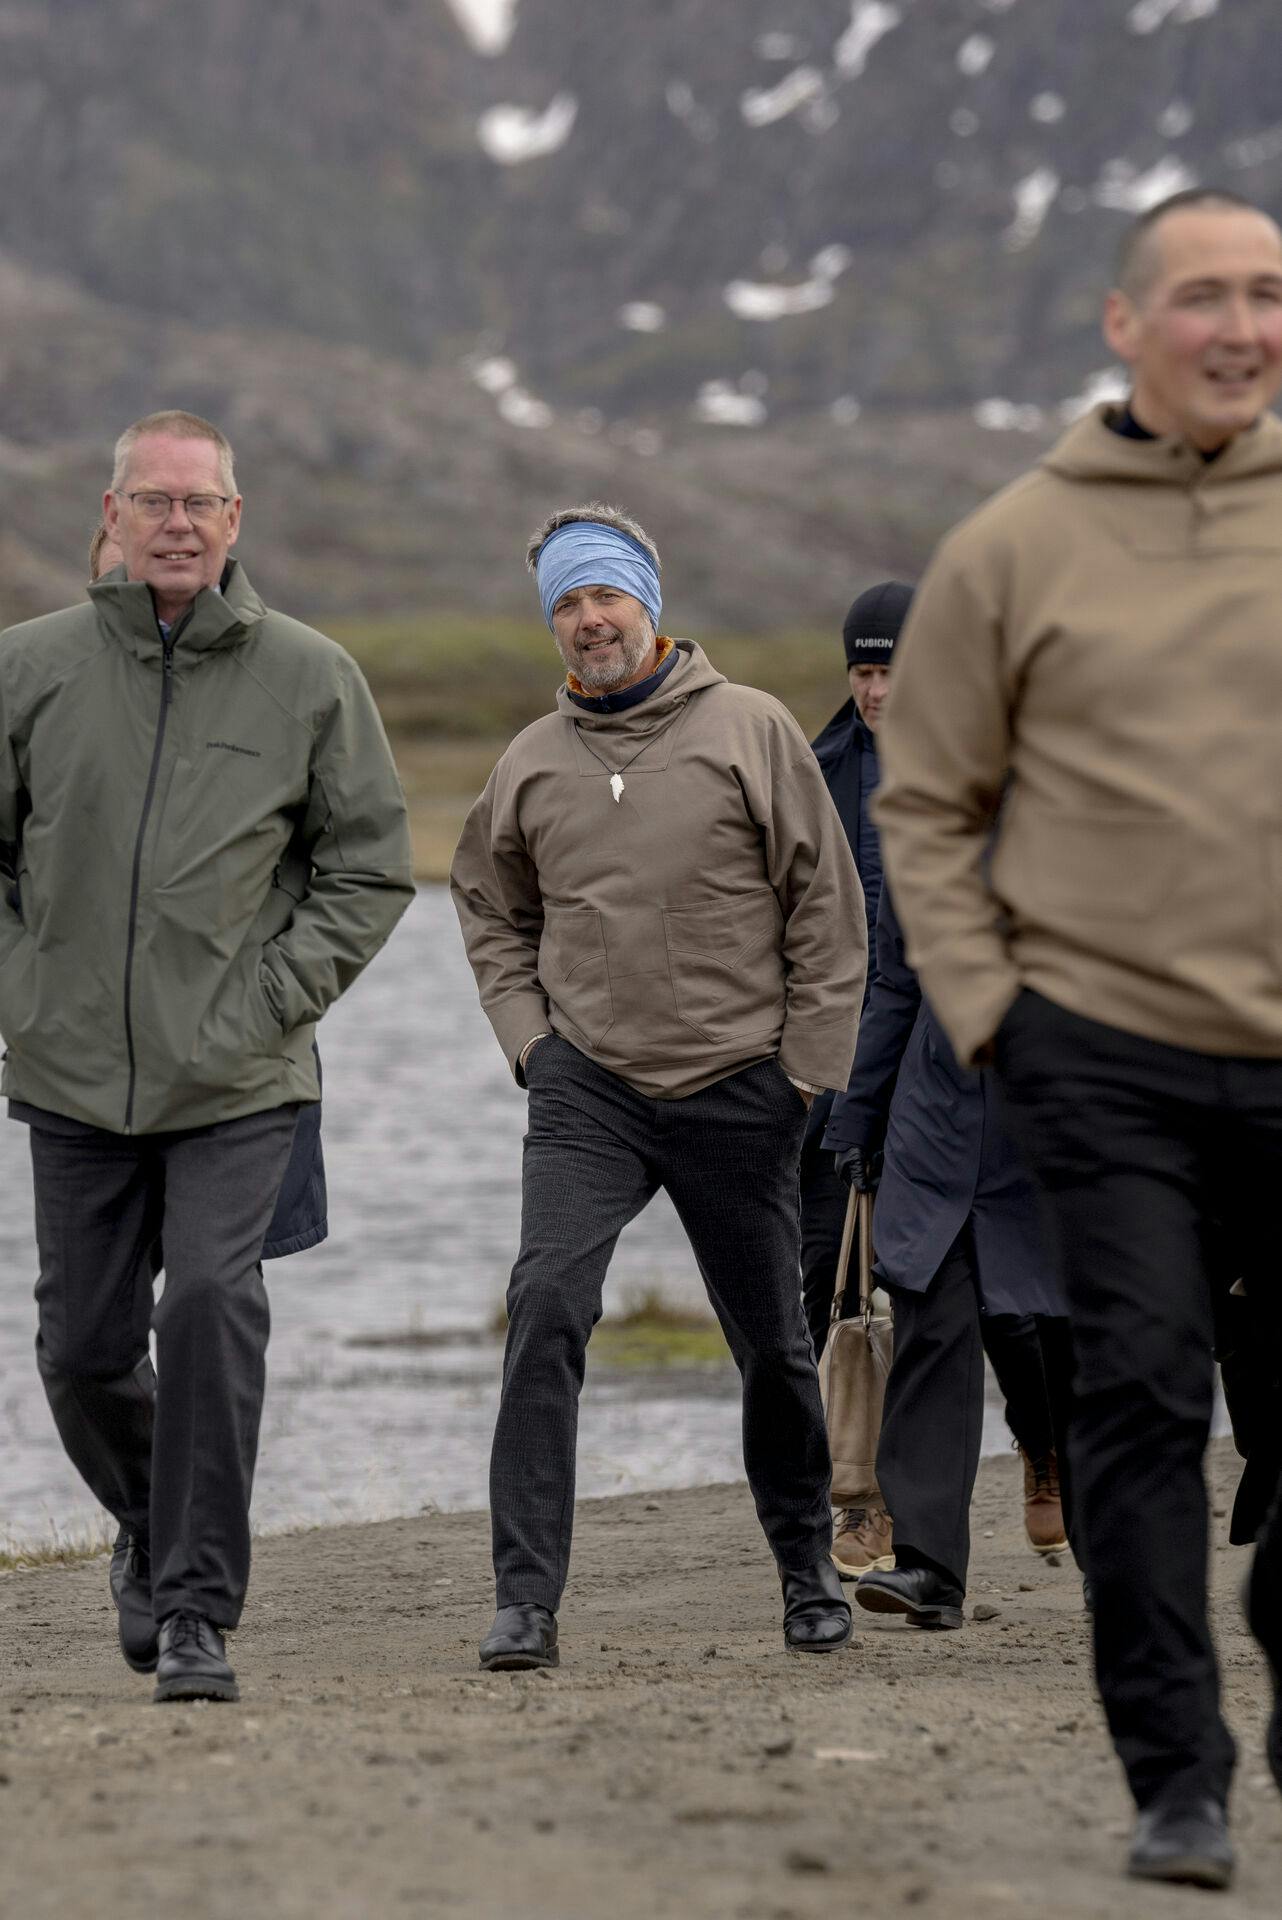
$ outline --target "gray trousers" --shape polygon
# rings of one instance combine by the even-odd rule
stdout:
[[[259,1256],[290,1151],[298,1108],[291,1104],[206,1128],[128,1137],[51,1116],[30,1126],[39,1257],[37,1361],[66,1453],[100,1502],[130,1531],[151,1545],[155,1616],[194,1611],[226,1629],[237,1625],[248,1580],[250,1553],[248,1513],[263,1398],[269,1315]],[[162,1241],[166,1286],[153,1309],[153,1289]],[[159,1382],[151,1366],[147,1335],[155,1326]]]
[[[557,1610],[568,1573],[573,1515],[578,1402],[591,1330],[601,1315],[603,1279],[619,1233],[664,1186],[687,1232],[709,1296],[743,1378],[743,1459],[760,1520],[778,1563],[799,1568],[818,1563],[831,1548],[830,1462],[814,1358],[800,1299],[797,1165],[806,1115],[801,1097],[773,1059],[748,1068],[684,1099],[647,1099],[556,1036],[539,1041],[526,1064],[530,1103],[523,1166],[522,1241],[507,1296],[509,1326],[489,1482],[498,1606],[533,1603]]]

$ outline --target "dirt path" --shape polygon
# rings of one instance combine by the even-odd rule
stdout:
[[[444,1913],[508,1920],[795,1920],[829,1913],[1164,1920],[1186,1914],[1276,1916],[1282,1903],[1282,1806],[1260,1759],[1266,1681],[1235,1607],[1240,1553],[1215,1549],[1217,1617],[1229,1712],[1242,1747],[1233,1814],[1244,1866],[1232,1896],[1138,1889],[1118,1877],[1129,1813],[1091,1691],[1087,1630],[1074,1569],[1042,1567],[1021,1544],[1014,1463],[986,1463],[975,1503],[975,1572],[968,1603],[997,1607],[997,1618],[931,1637],[862,1615],[852,1647],[827,1661],[785,1656],[777,1623],[777,1585],[742,1486],[593,1502],[580,1509],[571,1591],[562,1614],[563,1667],[557,1675],[481,1676],[474,1645],[490,1616],[486,1518],[437,1516],[267,1540],[259,1547],[249,1613],[234,1648],[244,1704],[156,1709],[115,1653],[103,1562],[0,1576],[0,1913],[114,1920],[162,1914],[189,1920],[329,1920]],[[1229,1456],[1214,1458],[1218,1506],[1232,1479]]]

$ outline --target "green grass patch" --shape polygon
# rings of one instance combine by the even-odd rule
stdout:
[[[592,1334],[591,1352],[595,1361],[611,1367],[644,1371],[731,1365],[731,1357],[718,1322],[707,1313],[678,1306],[666,1298],[659,1287],[650,1285],[633,1294],[621,1314],[603,1318]],[[498,1302],[489,1322],[490,1333],[498,1339],[506,1333],[508,1318],[504,1302]]]

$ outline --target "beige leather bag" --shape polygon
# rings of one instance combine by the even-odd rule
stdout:
[[[872,1194],[849,1192],[828,1335],[818,1369],[832,1459],[832,1503],[835,1508],[885,1507],[875,1473],[886,1381],[892,1358],[892,1319],[890,1314],[873,1312]],[[841,1319],[852,1249],[857,1234],[859,1246],[859,1311],[855,1317]]]

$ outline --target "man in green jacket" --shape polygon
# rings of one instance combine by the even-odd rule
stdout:
[[[264,607],[231,552],[242,516],[229,443],[208,421],[174,410],[149,416],[121,435],[103,520],[124,561],[90,588],[90,600],[0,635],[0,1030],[8,1047],[0,1089],[30,1130],[40,1265],[38,1363],[67,1454],[126,1535],[111,1566],[123,1655],[135,1671],[157,1671],[156,1699],[239,1697],[221,1635],[240,1618],[250,1563],[248,1509],[262,1401],[269,1316],[259,1261],[301,1104],[317,1099],[314,1025],[384,943],[413,893],[404,800],[376,709],[355,663],[329,639]],[[166,1285],[153,1314],[152,1280],[162,1238]],[[148,1327],[156,1331],[158,1384],[150,1371]]]

